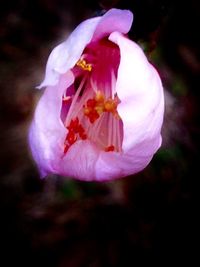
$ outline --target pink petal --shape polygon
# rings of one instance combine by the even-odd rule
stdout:
[[[161,143],[161,139],[156,137],[154,140],[146,140],[134,146],[131,151],[133,153],[122,153],[110,152],[112,153],[101,152],[100,156],[96,164],[96,181],[104,181],[116,179],[124,177],[130,175],[135,174],[142,170],[148,165],[151,160],[153,156],[152,150],[155,151],[157,150]]]
[[[161,138],[160,133],[163,117],[164,108],[163,91],[162,85],[159,77],[156,71],[148,61],[139,46],[122,35],[128,32],[131,26],[133,17],[131,11],[112,9],[101,18],[95,18],[85,21],[79,25],[66,41],[55,48],[52,52],[47,63],[46,76],[44,81],[40,86],[50,85],[46,89],[37,106],[33,122],[30,129],[29,139],[33,155],[40,169],[42,177],[49,173],[55,173],[80,179],[90,181],[94,180],[98,181],[111,180],[139,172],[146,167],[161,144]],[[109,39],[119,45],[121,58],[119,67],[116,87],[116,91],[121,101],[118,107],[118,111],[123,123],[124,134],[122,147],[123,151],[122,153],[100,151],[91,141],[78,141],[70,147],[66,154],[63,153],[64,146],[64,142],[67,132],[60,117],[63,93],[74,81],[73,75],[69,69],[73,67],[80,57],[85,47],[89,42],[97,40],[109,35]]]
[[[39,89],[45,86],[54,85],[59,82],[59,75],[67,72],[71,68],[73,67],[80,57],[83,51],[87,44],[100,38],[107,36],[114,31],[118,31],[122,33],[127,33],[130,29],[133,19],[133,15],[130,11],[126,10],[110,9],[105,15],[101,17],[97,17],[90,19],[86,20],[79,25],[71,34],[66,41],[54,48],[49,57],[46,68],[46,72],[44,81],[38,87]]]
[[[74,80],[73,74],[69,70],[69,72],[61,77],[59,84],[55,86],[51,86],[47,87],[38,104],[35,113],[33,121],[30,128],[29,137],[30,146],[33,154],[33,156],[37,163],[41,172],[41,175],[44,176],[49,172],[55,173],[55,159],[60,159],[63,152],[63,147],[64,141],[66,134],[66,130],[60,118],[60,115],[62,103],[62,97],[64,90],[72,84]]]
[[[123,121],[124,129],[124,137],[122,147],[124,152],[134,155],[135,151],[134,148],[140,144],[144,151],[139,147],[142,153],[146,153],[146,148],[142,145],[148,141],[152,141],[152,145],[147,150],[150,156],[152,154],[157,150],[160,145],[160,132],[163,119],[164,107],[163,88],[159,76],[153,66],[148,61],[140,47],[135,43],[118,33],[112,33],[109,39],[117,44],[120,49],[121,59],[118,71],[118,77],[116,86],[116,90],[121,101],[118,107],[119,114]],[[156,142],[157,146],[154,146]]]
[[[131,27],[133,20],[133,14],[129,10],[111,9],[102,17],[102,18],[97,26],[92,40],[94,41],[98,41],[97,40],[105,37],[110,35],[112,32],[116,31],[124,34],[128,33]]]
[[[65,73],[74,66],[80,57],[85,47],[91,40],[94,32],[98,24],[102,17],[97,17],[90,19],[84,21],[80,24],[77,27],[64,42],[55,47],[49,56],[46,68],[46,72],[44,80],[38,88],[40,89],[45,86],[54,85],[58,83],[59,79],[59,75]]]
[[[99,156],[100,151],[98,150],[96,146],[92,144],[92,142],[85,140],[87,141],[78,141],[72,145],[64,157],[59,161],[58,162],[57,168],[59,172],[59,174],[66,176],[70,176],[79,179],[79,180],[90,181],[96,180],[95,166]]]
[[[115,152],[105,153],[107,152],[102,152],[96,164],[96,181],[107,181],[124,177],[129,175],[134,174],[142,170],[149,163],[150,159],[149,157],[140,157],[142,156],[137,157],[137,154],[135,157],[117,153]]]

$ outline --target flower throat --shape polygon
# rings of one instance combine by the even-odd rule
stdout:
[[[116,80],[120,57],[119,49],[117,46],[106,39],[101,40],[101,41],[90,43],[85,49],[81,57],[72,70],[74,74],[75,78],[74,84],[67,89],[63,96],[63,102],[61,114],[61,118],[68,131],[64,143],[64,153],[66,153],[73,144],[80,140],[89,140],[100,149],[107,152],[113,151],[118,152],[122,152],[123,126],[122,121],[117,111],[117,107],[120,102],[116,92]]]

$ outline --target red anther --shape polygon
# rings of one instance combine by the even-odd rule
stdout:
[[[95,99],[88,99],[86,103],[87,105],[87,107],[91,108],[95,108],[96,104],[97,103]]]
[[[106,153],[107,152],[110,152],[115,150],[115,149],[114,145],[111,145],[109,146],[104,149]]]
[[[87,139],[87,135],[84,133],[83,133],[79,134],[79,135],[82,140],[86,140]]]
[[[66,138],[69,144],[70,145],[74,144],[76,142],[77,138],[74,132],[73,131],[69,131]]]
[[[78,133],[79,133],[79,137],[83,140],[87,139],[87,134],[86,136],[85,131],[81,124],[79,124]]]
[[[78,131],[79,127],[79,120],[77,116],[73,121],[72,119],[70,123],[68,127],[67,125],[67,128],[69,131],[73,131],[74,133],[78,133],[79,129]]]
[[[69,125],[66,127],[68,130],[68,132],[66,138],[64,142],[64,153],[66,153],[71,145],[73,145],[78,139],[79,138],[83,140],[87,139],[87,136],[83,127],[79,122],[79,120],[77,116],[76,118],[71,120]]]
[[[97,111],[95,110],[93,110],[88,116],[89,119],[91,123],[93,123],[100,117]]]
[[[79,120],[77,116],[76,118],[71,120],[69,127],[72,129],[76,129],[74,128],[78,127],[79,123]]]
[[[64,147],[64,154],[67,152],[70,146],[65,144]]]
[[[88,116],[92,110],[93,109],[86,107],[84,104],[83,109],[83,111],[85,116]]]
[[[77,129],[79,134],[80,135],[84,133],[84,129],[80,123]]]
[[[79,133],[84,131],[84,129],[82,125],[80,124],[79,123],[78,130]]]

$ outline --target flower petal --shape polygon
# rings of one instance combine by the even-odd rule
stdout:
[[[116,32],[110,35],[109,39],[119,45],[120,51],[121,59],[118,71],[118,77],[116,85],[116,90],[121,101],[121,102],[118,106],[118,110],[119,114],[122,119],[124,128],[124,137],[122,146],[124,153],[135,154],[135,146],[140,144],[144,149],[144,153],[146,153],[145,147],[142,146],[147,141],[152,142],[152,146],[149,147],[148,151],[149,155],[154,154],[160,144],[160,132],[163,119],[164,107],[163,88],[159,76],[153,66],[148,62],[146,57],[140,47],[135,43],[120,34]],[[153,143],[152,140],[156,140]],[[156,142],[157,146],[154,146]]]
[[[159,76],[153,66],[148,62],[146,57],[140,47],[135,43],[129,40],[124,36],[129,30],[132,24],[133,16],[131,12],[127,10],[110,9],[103,17],[99,17],[87,20],[80,24],[65,42],[56,47],[52,52],[47,62],[46,75],[45,80],[38,88],[48,85],[38,104],[33,121],[31,125],[29,136],[30,145],[35,159],[39,167],[42,176],[51,173],[74,177],[81,180],[90,181],[94,180],[99,181],[111,180],[139,172],[146,167],[161,144],[161,137],[160,133],[163,117],[164,108],[163,91],[162,85]],[[105,152],[101,150],[92,142],[88,140],[80,140],[75,142],[64,155],[64,143],[68,129],[65,128],[61,119],[62,97],[64,92],[74,81],[73,73],[69,70],[73,67],[80,57],[88,43],[97,41],[108,35],[110,40],[118,45],[120,50],[120,64],[118,70],[116,85],[116,91],[121,102],[117,108],[120,116],[123,122],[123,135],[122,152]]]
[[[102,38],[109,35],[111,32],[116,31],[123,33],[127,33],[130,29],[133,19],[133,14],[129,10],[125,10],[111,9],[105,15],[101,17],[97,17],[90,19],[86,20],[79,25],[77,27],[71,34],[66,41],[60,44],[54,48],[49,57],[47,62],[45,78],[38,88],[39,89],[45,86],[54,85],[59,82],[59,75],[67,72],[71,68],[73,67],[80,57],[83,51],[86,46],[91,40],[95,41],[100,38]]]
[[[57,164],[57,168],[59,172],[59,174],[66,176],[70,176],[80,180],[88,181],[92,181],[96,180],[95,166],[99,156],[100,151],[99,150],[93,143],[87,140],[85,141],[78,141],[75,143],[70,148],[64,157]]]
[[[85,47],[91,40],[94,32],[98,24],[102,17],[97,17],[90,19],[86,20],[79,25],[77,27],[70,35],[65,42],[60,44],[54,48],[49,57],[47,62],[45,78],[39,87],[39,89],[45,86],[54,85],[58,83],[60,74],[66,73],[69,69],[73,67],[80,57]]]
[[[60,160],[63,149],[64,140],[66,135],[66,129],[63,124],[61,120],[60,115],[62,103],[62,97],[64,90],[70,86],[73,82],[74,78],[73,74],[69,71],[68,73],[63,75],[60,79],[59,84],[55,86],[50,86],[46,88],[38,104],[35,112],[33,121],[30,128],[29,137],[29,141],[33,156],[39,167],[41,174],[41,176],[45,176],[47,173],[51,172],[55,173],[55,163]]]
[[[114,9],[110,9],[102,18],[97,26],[92,40],[94,41],[98,41],[97,40],[105,37],[110,35],[111,33],[115,31],[125,34],[130,30],[133,20],[133,16],[132,12],[128,10],[124,10],[116,9],[112,8]]]
[[[148,158],[137,157],[129,156],[122,154],[121,154],[113,152],[109,153],[101,153],[101,154],[96,164],[96,181],[107,181],[127,176],[131,174],[135,174],[141,170],[149,163],[150,159]]]

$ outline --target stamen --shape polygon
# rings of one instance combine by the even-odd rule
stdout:
[[[114,145],[111,145],[107,147],[103,150],[106,152],[110,152],[115,150],[115,149]]]
[[[72,145],[78,141],[89,139],[89,140],[102,150],[106,152],[122,152],[122,122],[117,110],[117,107],[120,102],[116,92],[116,77],[113,69],[111,71],[111,77],[110,79],[105,76],[105,81],[96,79],[96,60],[90,64],[85,60],[89,58],[85,55],[82,56],[75,65],[83,69],[78,71],[79,77],[77,74],[77,82],[81,81],[74,95],[69,96],[63,95],[63,106],[68,109],[64,124],[68,131],[64,143],[64,155]],[[95,72],[88,73],[95,67]],[[82,73],[82,70],[87,71]]]
[[[104,102],[105,97],[103,93],[99,90],[96,92],[95,99],[96,101],[100,103],[100,102]]]
[[[111,144],[112,140],[112,131],[110,131],[112,130],[108,131],[108,144]],[[108,125],[111,125],[111,127],[108,128],[112,129],[112,118],[113,119],[111,115],[112,114],[109,114],[108,121]]]
[[[69,109],[65,123],[65,125],[69,125],[68,124],[71,118],[72,112],[73,114],[74,107],[78,99],[80,93],[86,81],[87,77],[86,75],[81,82],[77,91],[76,92],[76,93],[73,98],[72,102],[70,106],[70,109]]]
[[[104,94],[100,91],[98,90],[94,96],[93,97],[93,98],[88,99],[85,105],[83,105],[83,111],[84,115],[88,117],[91,123],[94,123],[99,117],[103,112],[109,112],[113,114],[116,118],[120,118],[118,114],[117,109],[118,100],[116,97],[113,99],[110,98],[106,99],[105,98]]]
[[[77,63],[75,64],[80,67],[84,70],[91,72],[92,70],[92,65],[86,62],[87,61],[83,59],[79,59]]]
[[[110,112],[114,112],[116,109],[117,105],[114,100],[110,99],[107,99],[104,104],[105,111]]]
[[[82,139],[83,140],[87,139],[87,136],[83,127],[80,123],[78,117],[75,117],[77,118],[71,120],[69,125],[66,127],[68,130],[67,136],[66,136],[64,144],[64,153],[66,153],[70,147],[72,145],[78,140]]]

